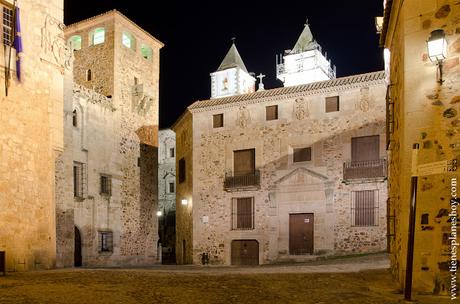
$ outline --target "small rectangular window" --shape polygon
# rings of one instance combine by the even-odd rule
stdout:
[[[113,252],[113,233],[110,231],[99,231],[98,244],[99,252]]]
[[[224,119],[223,114],[217,114],[213,115],[213,128],[218,128],[223,127],[224,121]]]
[[[111,191],[112,185],[111,177],[107,175],[101,175],[100,180],[100,194],[105,195],[111,195]]]
[[[246,197],[244,198],[232,198],[232,230],[247,230],[254,229],[254,197]]]
[[[78,118],[77,111],[75,110],[73,110],[72,115],[72,125],[75,127],[79,126],[78,125]]]
[[[278,118],[278,105],[274,105],[272,106],[267,106],[266,109],[266,120],[277,120]]]
[[[365,190],[363,191],[352,191],[352,204],[351,208],[352,226],[364,227],[369,226],[378,226],[378,190]]]
[[[170,182],[169,185],[169,193],[174,193],[175,191],[174,183],[172,182]]]
[[[179,160],[179,183],[181,183],[185,181],[186,177],[186,171],[185,164],[186,166],[185,159],[183,158]]]
[[[307,147],[305,148],[295,148],[293,152],[293,162],[298,162],[311,161],[311,147]]]
[[[171,158],[175,157],[175,149],[174,148],[170,148],[169,152],[170,150],[170,156]]]
[[[13,28],[14,24],[13,19],[13,10],[9,8],[5,7],[3,7],[3,44],[5,45],[12,46],[13,44]]]
[[[79,198],[84,198],[86,195],[87,184],[86,173],[86,164],[85,164],[78,162],[74,162],[73,169],[73,179],[74,193],[74,197]]]
[[[339,111],[339,96],[334,96],[332,97],[326,97],[326,113]]]

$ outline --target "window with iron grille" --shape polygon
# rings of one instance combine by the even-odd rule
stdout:
[[[339,96],[335,96],[331,97],[326,97],[326,102],[325,100],[326,108],[326,113],[339,111]]]
[[[100,194],[103,195],[109,195],[109,197],[112,193],[111,194],[112,183],[111,176],[107,175],[101,175],[100,178]]]
[[[213,128],[218,128],[223,127],[224,123],[224,119],[223,114],[217,114],[213,115]]]
[[[244,198],[232,198],[232,230],[249,230],[254,229],[254,197],[248,197]]]
[[[99,231],[98,240],[98,244],[99,252],[113,252],[113,232],[109,231]]]
[[[351,212],[352,226],[362,227],[371,226],[378,226],[378,212],[379,208],[378,203],[378,190],[365,190],[363,191],[352,191]]]
[[[311,161],[311,147],[306,147],[304,148],[295,148],[293,151],[293,162],[298,162]]]
[[[78,162],[74,162],[73,169],[73,177],[74,193],[74,197],[79,198],[86,198],[87,188],[87,187],[86,164]]]
[[[274,105],[272,106],[267,106],[266,109],[266,120],[277,120],[278,118],[278,105]]]
[[[3,44],[6,45],[12,46],[13,44],[14,34],[13,30],[14,26],[14,19],[13,10],[10,8],[3,6]]]
[[[179,160],[179,183],[181,183],[185,181],[186,175],[186,169],[185,165],[186,165],[184,157]]]

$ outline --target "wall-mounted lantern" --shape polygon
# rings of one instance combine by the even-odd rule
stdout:
[[[181,204],[185,206],[185,205],[189,204],[188,203],[187,199],[182,199],[181,202]]]
[[[438,82],[441,84],[444,82],[442,78],[442,61],[446,58],[447,54],[447,42],[445,36],[444,30],[439,29],[431,32],[430,36],[427,42],[428,54],[431,61],[436,63],[438,67],[439,71],[439,78]]]
[[[164,213],[160,210],[158,210],[156,214],[158,216],[156,217],[161,217],[163,214]]]

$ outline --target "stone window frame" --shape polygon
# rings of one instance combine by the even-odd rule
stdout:
[[[80,35],[72,35],[68,40],[68,45],[72,51],[77,51],[82,49],[82,36]],[[78,38],[78,42],[77,40]]]
[[[9,46],[13,46],[14,32],[14,6],[4,1],[0,2],[2,9],[2,43],[5,45]]]
[[[132,51],[136,51],[136,39],[134,35],[128,31],[123,31],[121,35],[121,44],[125,47],[132,50]]]
[[[74,128],[78,128],[79,126],[79,117],[77,109],[75,108],[72,112],[72,125]]]
[[[103,27],[94,27],[89,33],[89,37],[88,35],[89,41],[89,46],[93,46],[103,44],[105,43],[106,29]],[[101,39],[100,41],[96,41],[97,38]],[[101,37],[96,36],[99,34],[100,36],[103,36]],[[99,33],[103,33],[101,34],[100,35]]]
[[[292,163],[295,164],[304,163],[308,163],[312,161],[313,157],[313,150],[311,146],[303,146],[299,147],[292,147]],[[296,161],[295,159],[296,155],[296,150],[300,150],[302,149],[309,149],[309,159],[305,160],[300,160]]]
[[[314,159],[315,153],[315,149],[313,149],[313,145],[311,143],[310,145],[304,144],[300,143],[302,144],[290,144],[288,147],[288,165],[295,166],[301,166],[305,165],[312,164]],[[295,162],[294,159],[294,150],[297,149],[301,149],[303,148],[310,148],[310,160],[305,161],[301,161]]]
[[[78,200],[84,200],[87,196],[87,185],[88,187],[87,180],[87,164],[81,162],[75,161],[73,163],[73,188],[74,198]]]
[[[98,252],[101,253],[113,253],[113,232],[109,230],[99,230],[98,233]]]
[[[223,128],[225,123],[224,120],[224,113],[218,113],[213,115],[212,123],[213,129],[222,128]]]
[[[173,181],[169,181],[167,182],[167,186],[168,192],[166,193],[172,194],[176,193],[175,188],[175,182]],[[171,191],[171,187],[172,185],[172,189]]]
[[[275,105],[269,105],[265,107],[265,120],[268,121],[275,121],[279,120],[279,107],[276,103]],[[271,109],[274,109],[274,116],[269,116],[270,114]]]
[[[168,152],[169,159],[170,158],[175,158],[175,147],[169,147]]]
[[[93,78],[93,73],[91,69],[87,69],[85,75],[85,80],[88,81],[92,81],[94,77]]]

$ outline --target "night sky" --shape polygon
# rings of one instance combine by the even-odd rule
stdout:
[[[70,24],[115,8],[164,43],[165,47],[161,50],[160,93],[160,129],[171,126],[188,105],[197,100],[208,99],[210,95],[210,73],[217,69],[231,45],[231,38],[236,36],[236,45],[249,72],[268,75],[264,79],[265,89],[283,86],[276,78],[275,55],[293,47],[308,17],[313,35],[337,67],[337,77],[375,71],[383,69],[382,53],[378,46],[378,36],[375,31],[374,17],[383,15],[383,0],[370,0],[346,1],[341,0],[267,1],[183,1],[171,0],[155,1],[65,0],[65,24]],[[143,2],[157,7],[152,9],[142,6]]]

